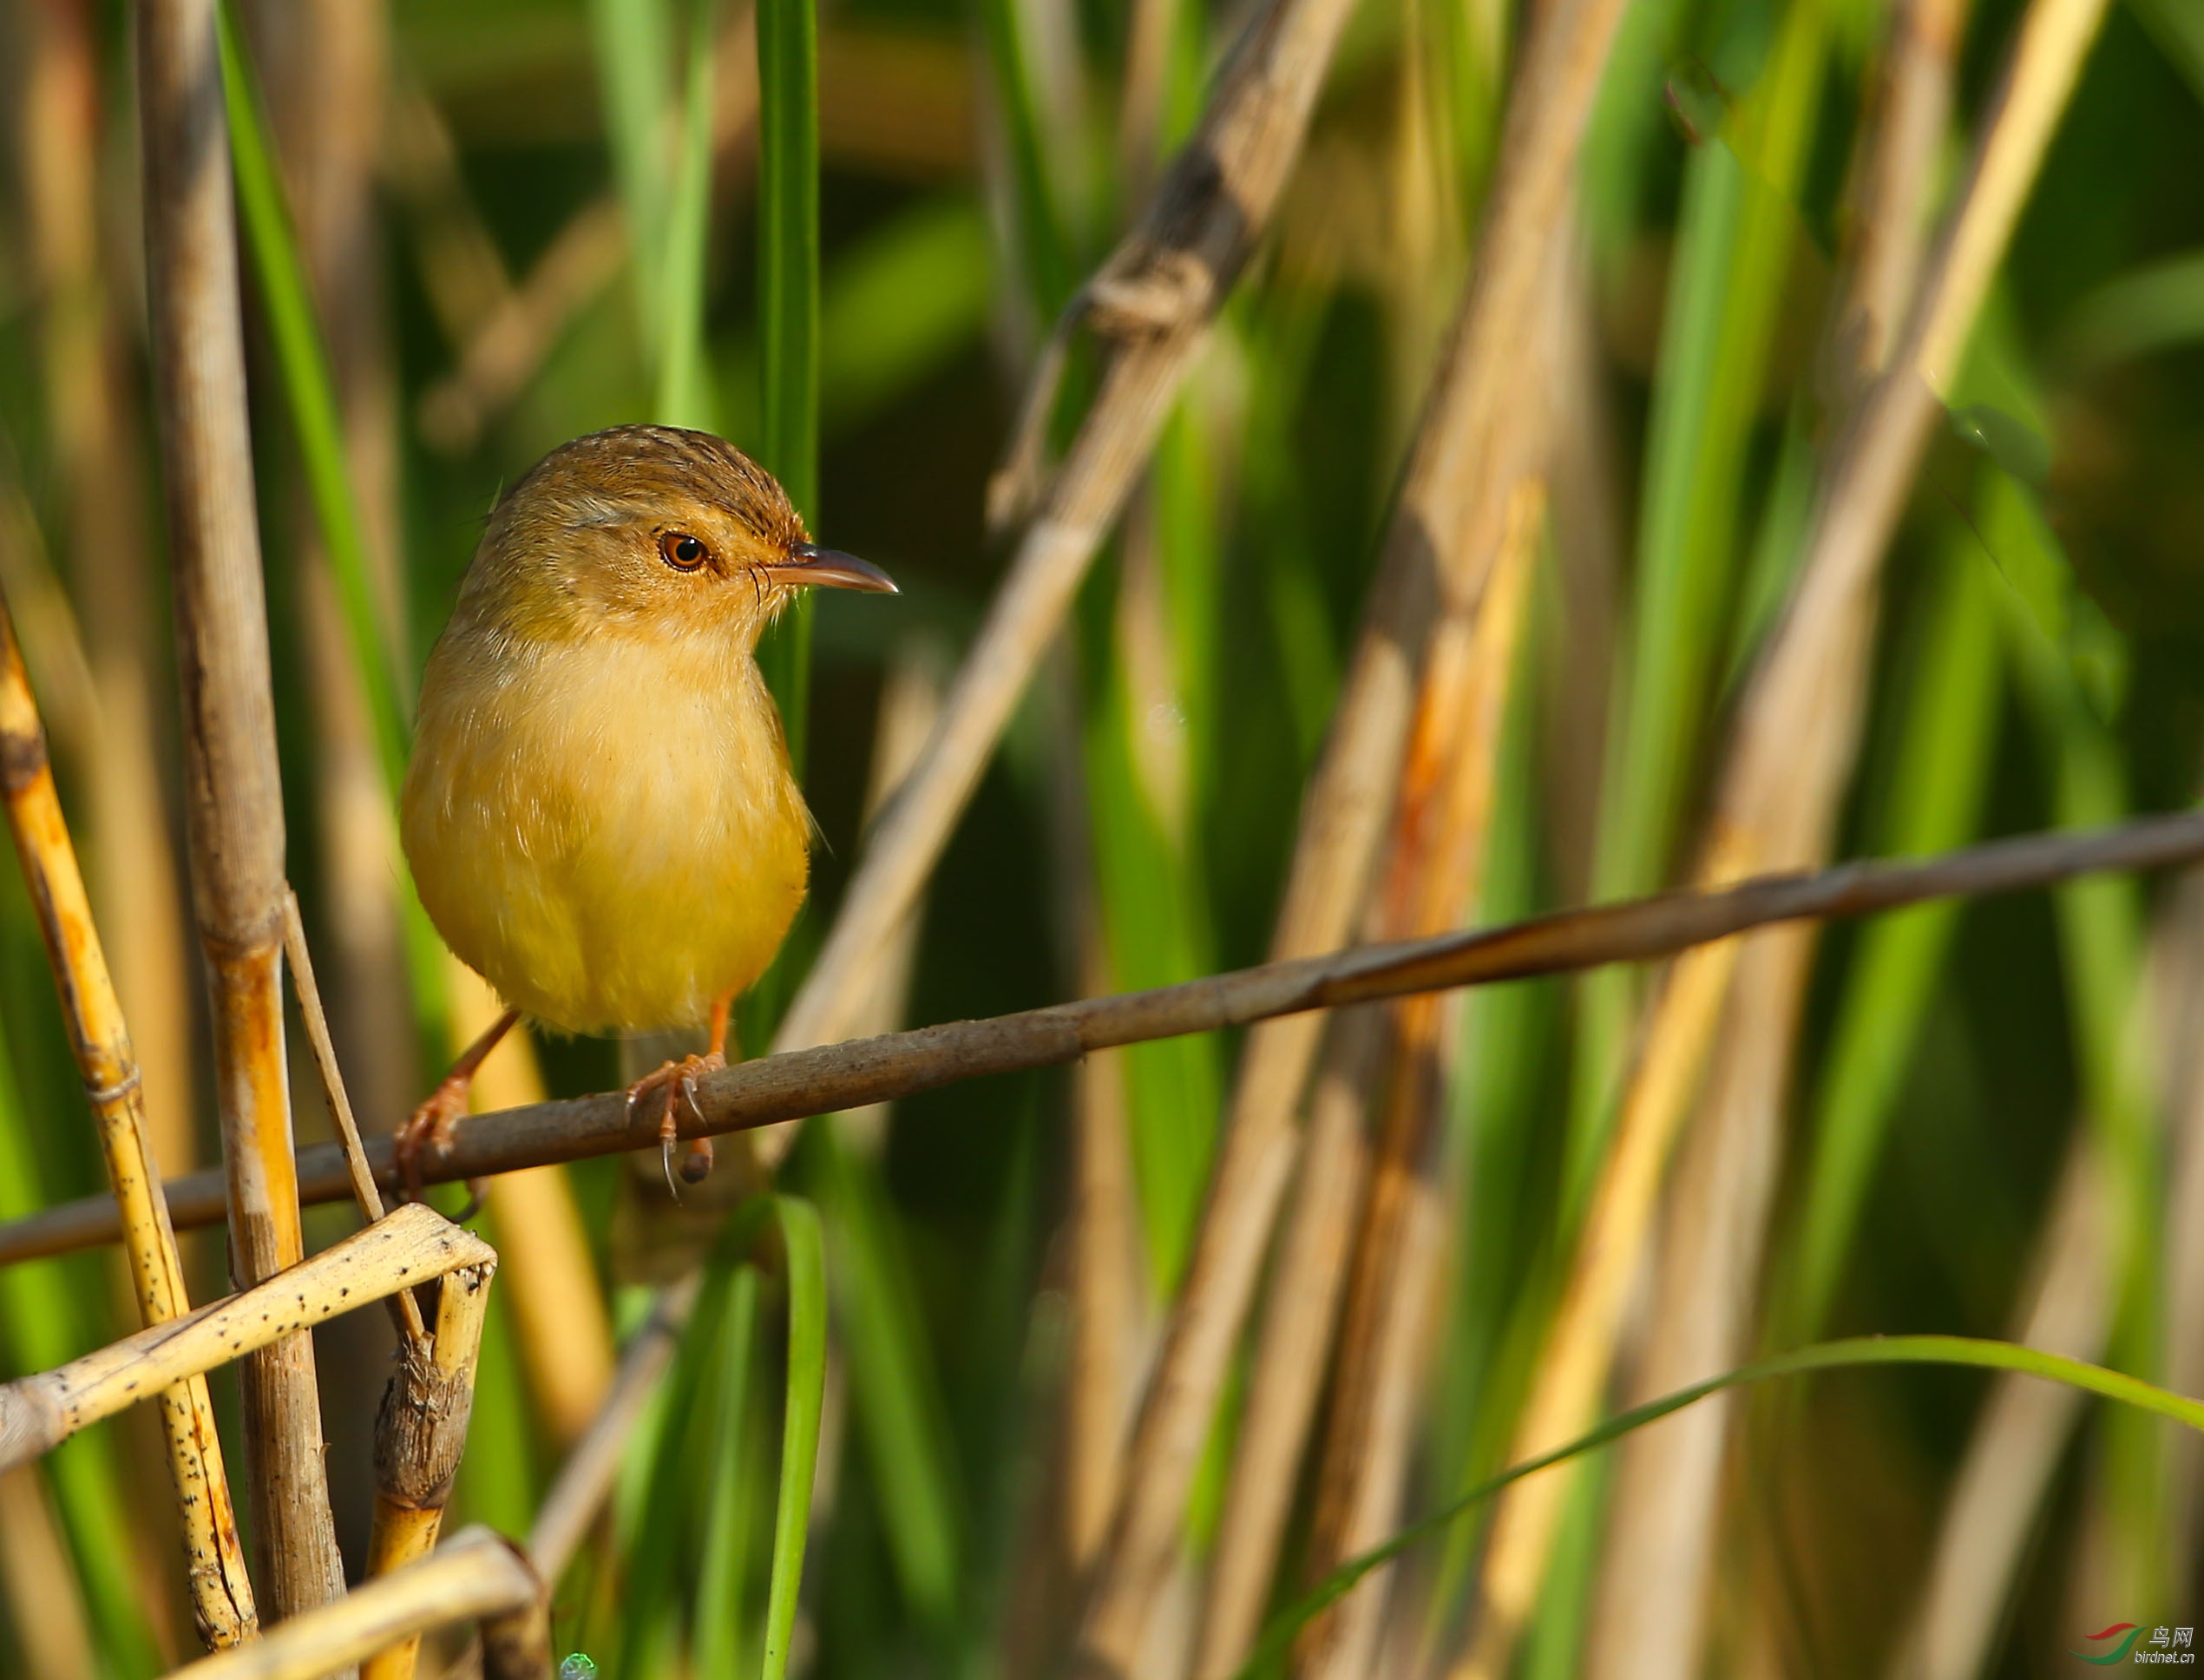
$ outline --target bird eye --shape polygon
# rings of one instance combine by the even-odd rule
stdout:
[[[687,572],[696,570],[710,558],[709,549],[700,540],[689,534],[668,531],[659,538],[659,552],[666,562],[678,570]]]

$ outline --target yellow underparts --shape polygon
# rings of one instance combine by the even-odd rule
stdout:
[[[777,718],[749,653],[721,633],[653,638],[607,629],[582,640],[536,646],[477,646],[449,635],[435,652],[402,802],[402,837],[423,904],[453,951],[515,1007],[568,1032],[634,1033],[698,1024],[716,996],[745,990],[772,960],[807,886],[809,820],[789,772]]]

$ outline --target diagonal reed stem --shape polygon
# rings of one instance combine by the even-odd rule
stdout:
[[[1937,899],[2024,891],[2096,872],[2182,867],[2204,858],[2204,810],[2090,830],[2016,837],[1909,863],[1852,863],[1817,872],[1766,876],[1717,889],[1681,890],[1610,906],[1557,913],[1498,928],[1269,964],[1174,985],[768,1056],[705,1076],[679,1127],[683,1136],[714,1135],[884,1101],[987,1075],[1068,1064],[1098,1049],[1432,991],[1572,972],[1607,963],[1656,960],[1776,922],[1862,916]],[[535,1165],[659,1146],[656,1117],[632,1112],[622,1091],[472,1117],[459,1123],[451,1143],[423,1162],[425,1182],[445,1183]],[[0,1226],[0,1264],[98,1245],[117,1235],[111,1203],[89,1198]],[[180,1229],[219,1222],[226,1210],[220,1182],[198,1173],[167,1185],[172,1218]],[[352,1189],[340,1148],[318,1145],[300,1156],[301,1191],[313,1203],[346,1199]],[[390,1139],[368,1145],[379,1181],[397,1186]]]
[[[217,1093],[229,1185],[233,1263],[242,1283],[259,1283],[303,1257],[280,996],[284,833],[246,393],[230,165],[213,0],[149,0],[140,10],[140,95],[148,310],[168,520],[186,736],[186,800],[195,907],[212,995]],[[274,1619],[327,1601],[343,1591],[343,1571],[330,1512],[312,1342],[301,1334],[247,1359],[241,1374],[250,1489],[267,1609]]]
[[[141,1081],[48,763],[43,732],[4,598],[0,598],[0,790],[4,790],[9,824],[38,916],[117,1208],[141,1316],[148,1326],[174,1319],[189,1309],[180,1261],[149,1142]],[[194,1378],[162,1393],[160,1401],[163,1434],[181,1523],[190,1594],[200,1637],[213,1649],[251,1637],[257,1619],[211,1403],[204,1379]]]

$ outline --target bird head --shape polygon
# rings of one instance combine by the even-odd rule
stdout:
[[[772,476],[732,446],[709,434],[666,427],[626,426],[587,435],[553,450],[513,487],[495,509],[462,594],[461,612],[489,621],[508,633],[549,639],[626,629],[648,636],[731,633],[748,647],[800,587],[827,587],[894,593],[897,587],[879,568],[811,542],[798,514]]]

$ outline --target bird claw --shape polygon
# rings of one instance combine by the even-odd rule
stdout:
[[[467,1113],[468,1080],[456,1074],[443,1080],[413,1112],[399,1129],[394,1140],[394,1158],[403,1181],[405,1200],[420,1201],[423,1193],[422,1158],[426,1150],[440,1153],[449,1148],[457,1120]]]
[[[631,1115],[644,1095],[663,1090],[665,1099],[659,1128],[662,1168],[670,1193],[677,1202],[681,1198],[673,1163],[673,1146],[679,1137],[676,1120],[679,1103],[685,1099],[699,1121],[703,1118],[697,1080],[702,1075],[725,1067],[725,1056],[717,1051],[687,1057],[679,1062],[667,1061],[629,1087],[626,1094],[627,1111]],[[679,1169],[679,1180],[693,1185],[701,1183],[712,1168],[713,1150],[708,1137],[691,1139]]]

